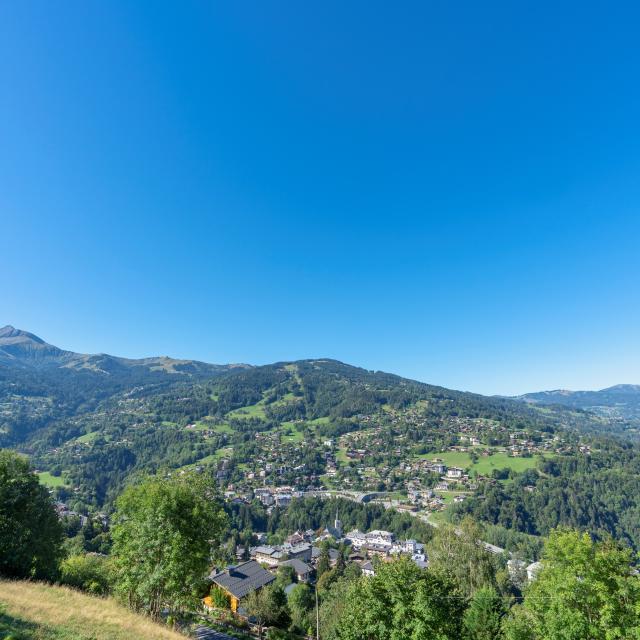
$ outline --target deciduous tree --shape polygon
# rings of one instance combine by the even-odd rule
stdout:
[[[144,610],[157,619],[164,605],[178,610],[195,606],[198,600],[197,590],[207,569],[212,550],[217,545],[226,521],[224,514],[208,484],[201,476],[188,476],[178,479],[149,478],[125,490],[118,500],[113,529],[113,554],[115,563],[117,590],[134,610]]]
[[[62,551],[62,528],[47,490],[42,486],[25,458],[12,452],[4,450],[0,452],[0,574],[11,577],[52,579],[56,576]]]

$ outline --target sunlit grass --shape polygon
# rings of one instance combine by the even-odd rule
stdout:
[[[130,640],[184,640],[185,636],[153,622],[149,619],[131,612],[111,599],[91,597],[69,588],[30,582],[0,581],[0,637],[11,634],[16,638],[38,640]]]

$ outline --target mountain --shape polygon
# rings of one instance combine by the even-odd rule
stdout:
[[[45,364],[61,365],[69,359],[73,354],[48,344],[36,335],[8,325],[0,329],[0,363],[9,366],[37,366]]]
[[[83,354],[65,350],[49,344],[39,337],[29,332],[8,325],[0,329],[0,365],[43,370],[64,368],[79,371],[88,371],[108,375],[115,375],[136,371],[141,374],[156,372],[163,372],[169,374],[186,374],[212,376],[235,367],[244,367],[248,365],[216,365],[193,360],[183,360],[171,358],[167,356],[131,359],[102,354]]]
[[[606,418],[622,421],[640,421],[640,385],[628,384],[621,384],[596,391],[581,391],[555,390],[530,393],[515,397],[514,399],[536,405],[559,405],[589,411]]]
[[[19,442],[38,430],[93,410],[101,403],[117,394],[135,389],[160,390],[182,382],[210,379],[236,369],[246,369],[248,365],[219,365],[190,360],[173,359],[167,356],[131,359],[104,354],[83,354],[58,348],[32,333],[8,325],[0,329],[0,446]]]
[[[439,508],[465,509],[481,521],[538,536],[559,525],[580,526],[598,534],[612,534],[640,549],[640,533],[637,529],[640,497],[640,449],[628,441],[639,434],[622,421],[582,408],[586,398],[567,392],[549,392],[534,399],[490,397],[452,390],[323,358],[256,366],[215,365],[164,358],[133,360],[103,354],[89,355],[62,350],[27,332],[5,326],[0,335],[0,447],[10,446],[26,454],[56,497],[80,513],[108,509],[132,477],[146,474],[183,472],[188,469],[214,474],[220,486],[249,497],[257,487],[275,486],[314,491],[322,487],[354,493],[386,492],[395,496],[413,493],[417,481],[432,491],[441,479],[428,461],[438,458],[459,473],[464,469],[471,474],[463,483],[464,500],[458,505],[448,488]],[[636,387],[620,386],[598,393],[615,407],[630,407],[638,392]],[[625,442],[609,438],[624,432]],[[576,403],[568,406],[557,399]]]

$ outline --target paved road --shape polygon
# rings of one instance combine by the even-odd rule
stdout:
[[[205,626],[200,626],[196,628],[195,636],[199,640],[238,640],[224,633],[217,631]]]

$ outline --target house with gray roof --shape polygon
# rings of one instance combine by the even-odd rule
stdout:
[[[210,578],[215,585],[224,591],[229,599],[232,612],[237,612],[240,601],[247,596],[254,590],[258,590],[276,580],[276,578],[273,574],[263,568],[259,563],[254,560],[250,560],[233,567],[230,567],[225,571],[211,575]],[[207,600],[205,597],[205,605]]]

